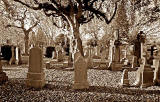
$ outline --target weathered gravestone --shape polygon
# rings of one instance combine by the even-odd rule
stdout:
[[[121,82],[121,86],[129,86],[128,74],[128,70],[126,69],[124,69],[123,72]]]
[[[28,70],[26,83],[28,87],[29,86],[35,88],[42,88],[45,84],[45,75],[44,71],[42,67],[43,67],[42,62],[43,64],[42,51],[40,48],[36,47],[35,47],[30,50],[29,61],[29,68]]]
[[[140,66],[137,71],[136,74],[136,80],[134,84],[132,85],[137,87],[141,86],[142,82],[142,73],[144,69],[145,63],[145,58],[142,58],[140,62]]]
[[[144,87],[148,87],[153,85],[154,73],[153,68],[151,68],[151,65],[147,63],[146,58],[144,58],[143,57],[142,62],[139,69],[137,71],[136,81],[134,85],[135,86],[141,86],[143,88]]]
[[[125,66],[126,66],[130,63],[129,62],[126,56],[127,54],[126,50],[122,50],[122,58],[120,62]]]
[[[122,70],[122,64],[120,62],[120,49],[121,41],[120,43],[119,39],[117,39],[114,44],[115,46],[115,52],[113,58],[113,60],[111,66],[111,70],[113,71],[117,71]],[[118,38],[119,38],[119,37],[118,36]]]
[[[2,84],[8,80],[8,75],[7,77],[5,72],[4,71],[3,73],[1,60],[0,58],[0,84]]]
[[[73,89],[85,89],[89,88],[89,84],[87,80],[87,64],[84,58],[80,53],[81,52],[77,52],[76,55],[74,65],[74,82]]]
[[[143,32],[144,31],[140,31],[140,33],[138,33],[137,38],[134,43],[134,54],[136,57],[134,58],[137,58],[133,60],[135,60],[136,63],[137,61],[137,66],[135,67],[139,67],[140,66],[140,62],[138,61],[142,58],[143,54],[142,56],[143,48],[143,44],[145,41],[145,36]]]
[[[57,51],[57,58],[58,62],[59,62],[63,61],[63,57],[62,50],[58,50],[60,51]]]

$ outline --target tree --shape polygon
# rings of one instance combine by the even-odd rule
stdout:
[[[33,28],[37,26],[39,21],[38,22],[38,18],[36,18],[36,20],[32,18],[33,19],[29,19],[31,23],[32,24],[28,27],[30,28],[25,27],[29,25],[28,24],[31,24],[29,22],[27,23],[25,22],[28,20],[27,13],[28,13],[30,12],[26,9],[22,12],[19,10],[21,12],[17,12],[17,15],[14,14],[14,17],[13,14],[11,18],[15,21],[11,24],[9,24],[5,27],[9,28],[7,27],[14,27],[22,30],[24,33],[25,48],[25,55],[28,55],[29,45],[29,36],[30,32],[34,29]],[[20,13],[22,13],[22,17],[20,14]]]
[[[115,29],[119,29],[120,37],[123,38],[128,38],[129,28],[129,24],[126,10],[126,6],[127,0],[121,0],[120,4],[118,8],[116,17],[115,22],[115,27],[116,25]]]
[[[69,25],[70,29],[71,32],[74,38],[77,39],[77,48],[81,53],[83,56],[84,54],[83,52],[82,41],[80,37],[80,33],[79,30],[80,25],[85,24],[83,23],[87,23],[90,21],[96,16],[98,19],[103,20],[108,24],[111,22],[116,14],[117,8],[117,2],[120,0],[113,0],[115,1],[109,0],[109,1],[113,3],[115,8],[112,15],[111,15],[109,20],[108,18],[108,12],[103,12],[102,9],[102,4],[103,4],[105,0],[49,0],[45,2],[46,1],[42,2],[44,1],[41,2],[37,0],[31,0],[32,5],[28,3],[20,0],[13,0],[20,3],[34,10],[43,10],[46,16],[58,17],[62,17],[60,18]]]

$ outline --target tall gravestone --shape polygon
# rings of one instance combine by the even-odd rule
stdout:
[[[135,59],[136,57],[135,62],[137,62],[137,65],[134,67],[139,67],[140,66],[140,62],[138,61],[142,58],[143,54],[142,56],[143,48],[143,44],[145,40],[145,37],[143,31],[139,31],[141,32],[137,34],[137,39],[135,40],[134,47],[134,55],[136,56]]]
[[[73,89],[85,89],[89,88],[89,84],[87,80],[87,66],[88,68],[87,63],[84,58],[80,53],[81,52],[76,52],[76,55],[74,61],[75,59],[74,64],[74,82]]]
[[[116,39],[114,43],[115,49],[115,50],[112,63],[111,66],[111,70],[116,71],[122,70],[122,65],[120,61],[120,54],[121,50],[120,52],[120,46],[121,44],[119,36],[119,31],[117,35],[118,35],[117,41]]]
[[[35,47],[30,50],[29,61],[29,68],[28,70],[26,83],[28,87],[29,86],[35,88],[42,88],[45,84],[45,74],[44,72],[42,62],[43,64],[42,50],[40,48],[36,47]]]
[[[4,71],[3,73],[1,60],[0,58],[0,84],[2,84],[8,80],[8,75],[7,77],[5,72]]]

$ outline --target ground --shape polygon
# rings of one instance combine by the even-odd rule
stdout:
[[[146,88],[140,89],[142,88],[128,87],[121,87],[119,84],[122,76],[122,72],[118,71],[119,72],[115,72],[107,70],[89,69],[88,72],[88,79],[90,86],[88,90],[73,90],[72,88],[74,71],[70,68],[64,69],[45,69],[46,79],[46,83],[45,87],[40,90],[30,88],[25,85],[25,81],[27,73],[27,66],[22,65],[24,66],[7,66],[3,67],[4,70],[7,74],[9,78],[8,82],[2,85],[0,85],[0,102],[12,102],[64,102],[113,102],[117,101],[136,102],[142,102],[146,101],[153,102],[151,101],[156,102],[160,101],[160,87],[158,86],[154,86]],[[129,72],[130,85],[131,83],[132,85],[135,80],[135,72],[133,71],[134,72]]]

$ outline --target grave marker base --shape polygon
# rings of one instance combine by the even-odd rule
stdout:
[[[111,65],[111,70],[114,71],[122,71],[122,67],[123,65],[119,62],[115,62],[113,61]]]
[[[73,86],[73,89],[88,89],[89,88],[89,84],[86,80],[85,82],[75,82]]]
[[[29,72],[27,75],[26,84],[27,86],[35,88],[42,88],[45,84],[45,73],[33,73]]]

